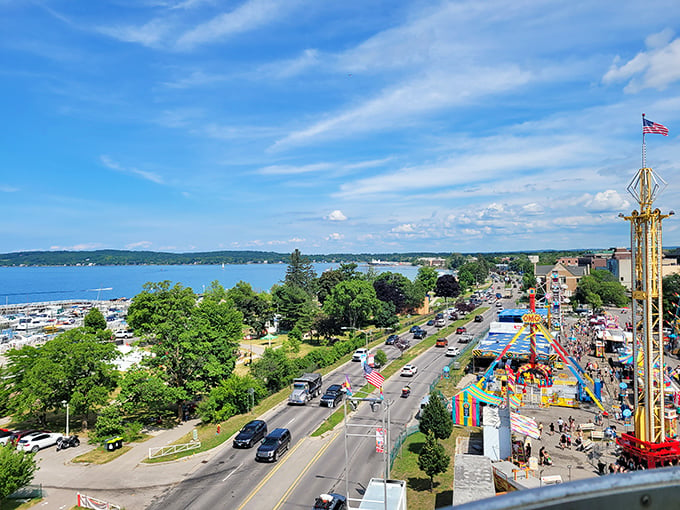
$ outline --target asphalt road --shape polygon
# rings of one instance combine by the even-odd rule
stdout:
[[[151,505],[149,509],[202,509],[216,506],[226,508],[238,508],[251,494],[253,490],[272,470],[276,469],[276,464],[259,463],[254,460],[255,449],[239,450],[227,447],[217,453],[202,467],[183,480],[173,490],[168,491]],[[295,449],[298,442],[316,429],[334,410],[319,406],[319,398],[315,398],[312,402],[305,406],[279,406],[262,417],[267,422],[269,430],[279,427],[289,428],[292,435],[291,451]],[[359,362],[349,362],[324,378],[323,389],[332,384],[341,384],[344,380],[344,374],[348,374],[354,387],[364,386],[363,371]],[[401,355],[399,350],[392,346],[381,346],[391,360]],[[435,334],[435,327],[424,327],[431,334]],[[288,453],[279,460],[278,464],[284,463]],[[412,346],[419,340],[411,340]],[[403,336],[413,337],[407,333]]]

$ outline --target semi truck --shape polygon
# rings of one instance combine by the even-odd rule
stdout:
[[[293,380],[293,389],[289,399],[289,404],[293,404],[306,405],[307,402],[320,394],[322,383],[322,375],[318,373],[307,373]]]

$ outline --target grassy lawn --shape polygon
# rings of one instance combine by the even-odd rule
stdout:
[[[30,508],[39,504],[42,502],[42,498],[36,498],[28,501],[20,500],[8,500],[2,501],[0,508],[3,510],[22,510]]]
[[[71,462],[78,463],[105,464],[121,456],[133,448],[128,445],[112,451],[106,451],[102,445],[90,451],[73,459]]]

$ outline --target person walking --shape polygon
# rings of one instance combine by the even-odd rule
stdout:
[[[539,435],[538,439],[541,440],[542,436],[543,429],[543,425],[542,422],[539,422],[538,425],[538,429]]]
[[[563,431],[564,422],[560,416],[557,421],[558,429],[559,433],[561,434]]]
[[[551,422],[549,426],[550,434],[551,436],[554,435],[555,431],[555,427],[553,422]]]

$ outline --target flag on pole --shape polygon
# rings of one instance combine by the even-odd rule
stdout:
[[[385,380],[383,376],[375,370],[374,370],[365,363],[363,366],[364,372],[364,377],[366,378],[367,382],[371,384],[377,388],[381,388]]]
[[[348,375],[346,373],[345,375],[345,382],[343,383],[346,393],[347,396],[352,396],[352,392],[350,380]]]
[[[664,136],[668,136],[669,131],[668,128],[661,124],[653,122],[647,119],[643,115],[643,134],[661,134]]]

